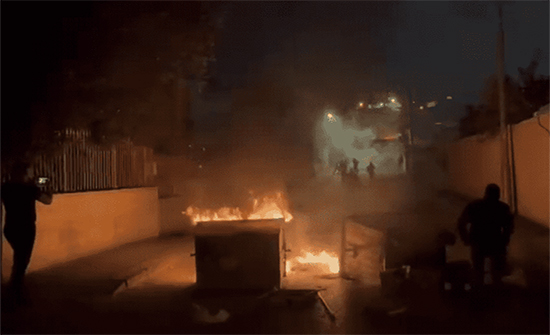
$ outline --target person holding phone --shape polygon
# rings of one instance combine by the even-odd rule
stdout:
[[[14,166],[10,175],[10,180],[2,185],[1,194],[1,198],[5,208],[6,213],[5,218],[4,235],[13,250],[13,266],[10,281],[10,286],[14,291],[19,302],[22,297],[22,292],[25,274],[30,261],[35,240],[36,232],[36,202],[37,200],[45,204],[51,204],[53,199],[52,193],[47,188],[48,178],[40,178],[35,182],[33,178],[33,170],[31,164],[21,163],[14,164]]]

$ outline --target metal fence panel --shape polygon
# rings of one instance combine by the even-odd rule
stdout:
[[[42,176],[50,178],[50,188],[55,193],[82,192],[86,191],[151,186],[153,169],[153,152],[151,148],[140,146],[135,146],[131,141],[122,141],[113,145],[109,148],[103,148],[89,141],[90,132],[85,130],[66,129],[65,135],[69,140],[64,143],[58,153],[50,155],[39,155],[34,162],[34,172],[36,176]]]

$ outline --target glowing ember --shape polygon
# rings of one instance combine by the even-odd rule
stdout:
[[[283,219],[288,223],[293,217],[288,211],[288,205],[286,200],[283,196],[281,192],[277,192],[277,193],[263,197],[260,199],[254,199],[252,212],[248,216],[242,212],[239,208],[224,207],[217,209],[201,209],[191,206],[181,213],[190,217],[195,226],[197,222],[212,221],[225,221],[248,220],[273,219]]]
[[[315,254],[308,252],[305,253],[305,256],[299,256],[287,261],[286,268],[287,272],[291,271],[299,265],[302,264],[306,264],[323,267],[327,267],[331,273],[338,273],[340,269],[339,266],[339,260],[336,255],[332,255],[324,251],[320,252],[322,253]]]

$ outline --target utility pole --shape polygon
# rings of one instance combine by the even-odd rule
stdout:
[[[506,118],[505,81],[505,68],[504,64],[505,54],[505,36],[503,28],[503,3],[498,3],[499,23],[499,31],[497,35],[497,55],[496,59],[497,63],[497,73],[499,100],[500,118],[501,162],[501,178],[503,194],[503,197],[515,212],[515,205],[513,201],[512,187],[510,170],[509,139]]]
[[[406,173],[410,173],[412,168],[413,162],[412,155],[413,157],[413,152],[414,142],[412,128],[412,116],[414,111],[413,108],[413,103],[411,91],[410,87],[408,87],[406,93],[406,97],[407,101],[406,105],[407,107],[405,112],[407,113],[406,120],[406,124],[407,138],[408,142],[405,147],[405,169]]]

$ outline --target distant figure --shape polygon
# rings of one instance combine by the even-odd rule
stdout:
[[[507,249],[513,229],[513,218],[508,205],[500,201],[500,189],[498,185],[494,184],[490,184],[486,186],[485,195],[483,199],[476,200],[468,204],[462,213],[458,221],[458,228],[462,241],[467,245],[471,245],[471,258],[473,265],[477,284],[487,283],[485,280],[486,262],[486,258],[492,263],[490,267],[491,271],[492,279],[495,283],[499,284],[506,271],[506,263]]]
[[[400,155],[398,160],[398,164],[399,170],[403,170],[404,156],[402,155]]]
[[[353,158],[352,163],[353,163],[353,167],[352,172],[357,175],[359,172],[359,167],[358,169],[359,161],[355,158]]]
[[[353,166],[348,173],[347,170],[347,161],[345,162],[346,166],[345,165],[346,171],[343,175],[342,173],[342,180],[346,185],[354,187],[360,185],[359,174],[358,176],[359,171],[358,167],[359,161],[355,158],[352,160]]]
[[[10,285],[16,295],[17,300],[21,298],[22,289],[26,270],[30,261],[35,239],[36,231],[36,212],[35,201],[37,200],[45,204],[51,204],[52,200],[52,193],[46,190],[46,180],[42,181],[42,184],[34,183],[32,170],[30,166],[26,164],[18,163],[13,169],[11,175],[11,180],[2,185],[1,194],[1,198],[6,211],[4,233],[6,239],[13,249],[13,267],[10,280]]]
[[[344,159],[345,160],[341,160],[337,165],[335,170],[335,174],[339,173],[342,176],[346,176],[348,173],[348,161]]]
[[[372,181],[374,179],[375,175],[375,165],[371,162],[370,162],[366,169],[369,175],[369,177]]]

